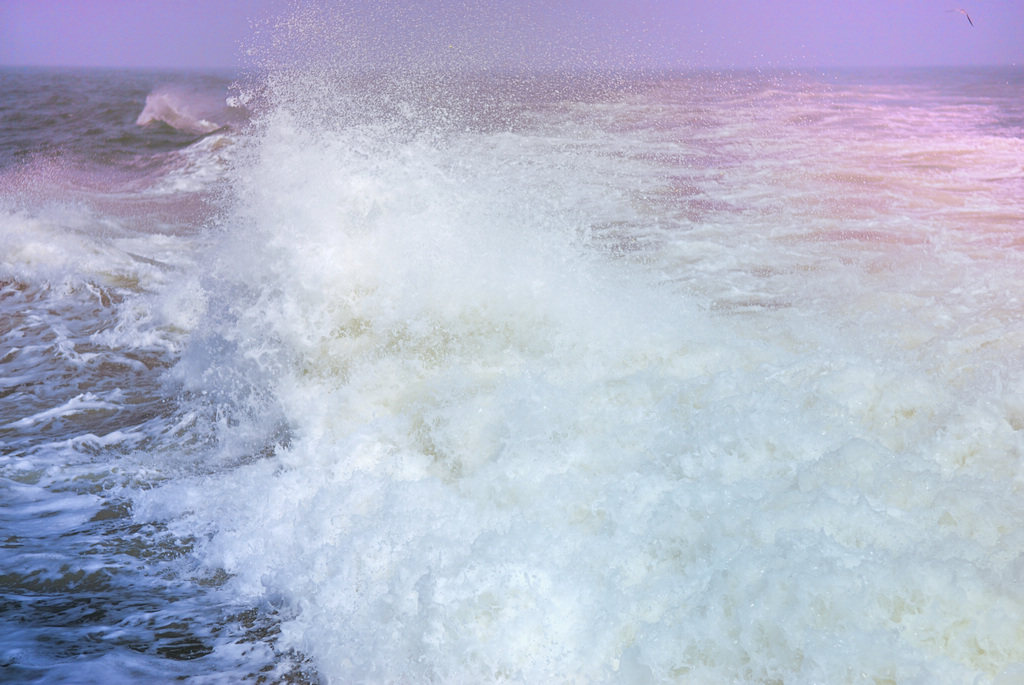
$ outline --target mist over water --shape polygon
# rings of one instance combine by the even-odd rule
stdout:
[[[1022,524],[1024,153],[1020,70],[799,73],[650,72],[599,55],[582,35],[559,45],[546,40],[559,21],[467,13],[415,33],[416,10],[364,16],[302,12],[263,33],[257,72],[231,83],[149,81],[123,95],[118,123],[139,137],[183,136],[177,146],[137,149],[143,174],[29,191],[50,167],[35,153],[0,177],[3,334],[0,410],[5,544],[14,560],[2,580],[7,628],[0,665],[23,680],[186,678],[202,683],[266,679],[277,682],[1014,682],[1024,670]],[[89,149],[71,153],[74,169],[95,158]],[[440,49],[459,36],[463,58]]]

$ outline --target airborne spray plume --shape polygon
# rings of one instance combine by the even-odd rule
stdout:
[[[257,53],[260,73],[244,91],[257,115],[231,171],[232,200],[200,270],[209,307],[177,369],[194,394],[226,406],[206,472],[138,495],[139,514],[167,518],[196,540],[196,558],[224,576],[224,591],[276,618],[276,647],[303,655],[324,682],[967,682],[1009,674],[1020,660],[1022,507],[1019,495],[1020,331],[1017,254],[961,240],[964,221],[1002,228],[1021,210],[1013,179],[992,181],[991,170],[1020,164],[1011,140],[957,117],[970,108],[905,105],[932,92],[866,94],[862,86],[790,74],[639,74],[599,52],[561,17],[529,4],[520,14],[432,4],[361,11],[302,10],[269,32]],[[1000,200],[963,211],[961,174]],[[940,102],[960,91],[939,79]],[[879,101],[892,109],[878,126]]]

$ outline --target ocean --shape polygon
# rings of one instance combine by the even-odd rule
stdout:
[[[549,72],[257,70],[247,75],[18,68],[0,71],[0,681],[32,683],[994,683],[1024,681],[1024,68]]]

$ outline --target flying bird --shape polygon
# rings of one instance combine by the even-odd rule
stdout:
[[[963,14],[965,16],[972,27],[974,26],[972,21],[966,10],[957,8],[959,9],[948,10],[948,12],[959,12]]]

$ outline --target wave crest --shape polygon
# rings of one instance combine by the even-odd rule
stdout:
[[[240,116],[232,110],[238,109],[210,97],[184,88],[172,86],[164,86],[156,89],[147,96],[145,106],[135,122],[140,126],[150,126],[162,123],[182,132],[201,135],[221,129]]]

